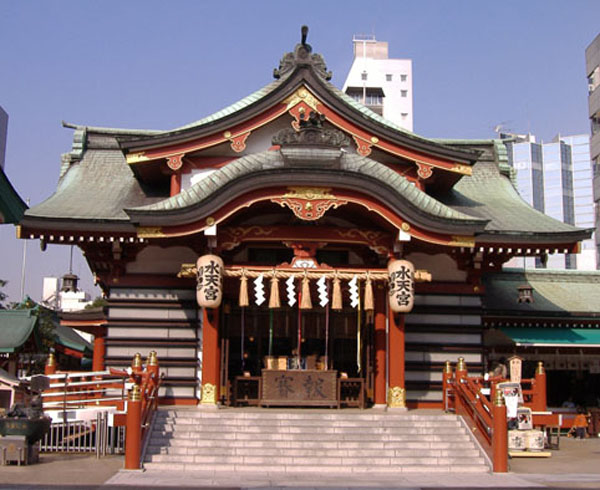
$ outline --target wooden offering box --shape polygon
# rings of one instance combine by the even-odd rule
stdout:
[[[337,371],[333,370],[326,371],[320,370],[262,370],[262,389],[261,406],[277,405],[282,406],[330,406],[337,407],[338,403],[337,396]]]

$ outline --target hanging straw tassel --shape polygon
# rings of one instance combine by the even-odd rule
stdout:
[[[310,287],[308,278],[305,273],[302,284],[302,296],[301,300],[300,309],[312,309],[312,305],[310,293]]]
[[[367,277],[365,285],[364,298],[364,310],[367,312],[374,310],[374,303],[372,282],[367,271]]]
[[[243,269],[242,274],[240,281],[239,306],[244,307],[249,306],[248,288],[247,283],[247,279],[245,273]]]
[[[269,302],[269,308],[281,308],[279,293],[278,279],[273,272],[273,276],[271,279],[271,284]]]
[[[342,297],[340,281],[336,274],[333,283],[333,294],[331,308],[334,310],[341,310],[343,306],[342,305]]]

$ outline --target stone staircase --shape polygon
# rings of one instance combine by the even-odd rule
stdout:
[[[489,467],[480,450],[459,418],[453,415],[430,415],[350,410],[336,411],[312,410],[228,409],[211,411],[183,409],[158,410],[146,450],[144,468],[153,470],[231,472],[260,472],[264,474],[292,474],[297,473],[328,474],[390,474],[404,472],[490,472]]]

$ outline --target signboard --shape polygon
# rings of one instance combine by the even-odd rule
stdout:
[[[331,370],[326,371],[320,370],[262,370],[262,390],[261,405],[266,406],[270,405],[301,406],[337,406],[337,371]]]

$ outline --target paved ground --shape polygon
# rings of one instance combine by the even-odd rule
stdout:
[[[600,438],[580,441],[562,437],[560,450],[552,452],[552,458],[536,459],[511,459],[510,472],[506,474],[400,474],[391,478],[370,475],[362,479],[355,478],[351,480],[337,475],[316,476],[307,474],[281,478],[266,474],[232,474],[225,477],[205,473],[155,472],[122,472],[123,457],[111,456],[98,460],[93,456],[70,455],[66,454],[41,455],[40,464],[29,466],[0,466],[0,489],[84,489],[101,488],[105,490],[143,488],[198,488],[219,487],[223,489],[296,487],[295,489],[311,489],[327,487],[344,488],[411,488],[418,489],[453,488],[600,488]]]

